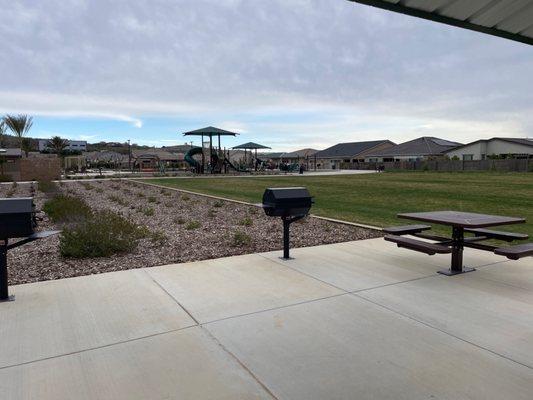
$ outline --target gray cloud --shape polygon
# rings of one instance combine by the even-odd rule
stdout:
[[[0,27],[0,110],[24,109],[51,115],[98,115],[136,122],[145,115],[189,115],[193,113],[273,113],[292,110],[327,114],[345,123],[342,127],[331,121],[323,129],[337,128],[344,132],[361,121],[352,116],[361,116],[365,123],[388,124],[387,120],[409,119],[408,129],[413,133],[418,123],[427,127],[421,130],[431,135],[431,124],[448,132],[452,129],[465,129],[467,137],[485,134],[490,126],[505,135],[532,134],[533,52],[529,46],[366,7],[343,0],[170,0],[136,1],[68,0],[0,1],[4,19]],[[388,127],[397,135],[406,133],[400,123],[399,128]]]

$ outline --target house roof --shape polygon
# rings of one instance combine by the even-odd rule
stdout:
[[[120,162],[128,159],[128,155],[126,155],[112,151],[107,151],[102,151],[87,152],[83,154],[86,159],[90,161],[95,161],[116,162]]]
[[[399,144],[375,153],[368,154],[369,157],[383,157],[406,156],[424,156],[439,155],[448,151],[461,145],[461,143],[454,142],[434,137],[422,137]]]
[[[196,147],[197,146],[192,146],[189,144],[185,144],[181,145],[165,146],[164,147],[163,145],[162,150],[167,151],[173,153],[185,153],[194,147]]]
[[[367,151],[377,146],[386,143],[395,144],[388,140],[377,140],[375,141],[352,142],[348,143],[340,143],[326,149],[318,152],[315,154],[317,158],[333,158],[337,157],[342,158],[346,157],[347,158],[356,156],[363,152]]]
[[[268,153],[264,153],[258,154],[258,157],[261,157],[271,159],[279,159],[287,153],[281,152],[270,152]]]
[[[156,158],[162,161],[168,161],[179,160],[184,157],[164,150],[158,149],[143,149],[141,150],[133,150],[132,153],[134,158]]]
[[[493,137],[495,138],[486,139],[482,139],[462,145],[461,145],[447,151],[451,151],[466,147],[477,143],[488,142],[495,140],[505,141],[506,142],[533,147],[533,139],[519,138]]]
[[[312,156],[320,151],[315,149],[310,148],[306,148],[304,149],[303,149],[283,154],[283,157],[290,158],[298,158],[302,157],[303,158],[311,156]]]
[[[394,0],[351,0],[351,1],[437,22],[480,32],[528,44],[533,46],[533,26],[531,22],[533,18],[533,3],[529,0],[410,0],[406,1]]]
[[[22,156],[22,152],[21,149],[17,148],[9,148],[5,149],[0,149],[1,150],[6,150],[4,151],[0,151],[0,155],[1,155],[9,157],[20,157]]]

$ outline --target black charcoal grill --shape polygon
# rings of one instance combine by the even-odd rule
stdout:
[[[305,187],[290,187],[288,188],[267,188],[263,195],[262,206],[267,216],[277,217],[281,217],[283,224],[283,240],[284,244],[283,259],[290,259],[289,250],[289,232],[290,224],[307,216],[313,203],[313,199]]]
[[[35,232],[36,225],[35,208],[32,198],[4,198],[0,200],[0,301],[4,301],[11,300],[8,289],[7,251],[11,249],[38,239],[44,238],[58,233],[58,231]],[[9,240],[15,238],[24,238],[11,244],[9,244]]]

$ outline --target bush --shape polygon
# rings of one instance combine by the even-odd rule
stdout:
[[[251,218],[249,217],[245,217],[244,219],[240,221],[240,225],[245,226],[252,226],[253,224],[253,222]]]
[[[172,221],[177,224],[182,225],[186,222],[185,221],[183,218],[177,217]]]
[[[185,227],[188,230],[193,230],[199,228],[201,225],[199,221],[191,221],[187,223]]]
[[[69,227],[63,230],[60,237],[60,252],[63,257],[76,258],[83,258],[104,257],[119,253],[129,252],[135,249],[139,240],[144,236],[143,230],[121,216],[111,211],[100,211],[95,213],[83,223]]]
[[[5,175],[4,173],[4,175],[0,174],[0,182],[10,182],[14,180],[8,175]]]
[[[142,211],[142,213],[146,216],[153,216],[155,212],[153,208],[149,207],[148,208],[144,208]]]
[[[108,199],[120,205],[125,207],[128,206],[128,203],[123,199],[119,196],[117,195],[110,195],[109,194]]]
[[[241,231],[236,231],[233,236],[233,240],[232,245],[234,247],[248,246],[251,242],[251,237],[245,233]]]
[[[89,191],[89,190],[93,190],[94,188],[94,186],[89,183],[85,182],[80,182],[80,183],[85,189]]]
[[[39,190],[44,193],[55,193],[59,191],[57,184],[55,183],[56,182],[43,180],[44,181],[38,181],[38,190]]]
[[[157,202],[157,198],[154,196],[149,196],[147,199],[147,201],[151,203],[155,203]]]
[[[90,207],[82,200],[76,197],[60,194],[47,201],[44,205],[43,209],[52,221],[65,223],[70,222],[78,222],[89,218],[92,214]]]
[[[223,207],[224,203],[223,201],[219,200],[217,200],[213,205],[214,207],[219,208]]]

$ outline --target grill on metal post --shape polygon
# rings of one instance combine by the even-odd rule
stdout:
[[[7,250],[20,246],[29,242],[59,233],[59,231],[48,231],[35,233],[36,224],[35,209],[32,198],[4,198],[0,200],[0,301],[6,301],[11,299],[9,295],[8,288]],[[10,245],[8,241],[13,238],[24,238]]]
[[[290,187],[288,188],[267,188],[263,195],[262,206],[267,216],[281,217],[283,224],[283,240],[284,246],[283,255],[283,259],[290,259],[289,248],[289,232],[290,224],[307,216],[313,203],[313,199],[305,187]]]

